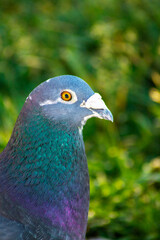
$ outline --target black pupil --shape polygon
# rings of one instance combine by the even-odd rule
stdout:
[[[65,96],[65,98],[69,98],[69,94],[66,93]]]

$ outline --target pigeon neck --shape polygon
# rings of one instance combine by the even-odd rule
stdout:
[[[35,118],[21,113],[15,126],[13,133],[6,149],[8,163],[11,167],[6,170],[11,180],[7,183],[9,187],[13,187],[14,188],[12,200],[17,202],[17,204],[28,209],[29,212],[39,218],[43,219],[64,233],[73,235],[74,237],[65,239],[75,239],[79,240],[84,239],[86,230],[88,210],[89,200],[89,190],[88,169],[85,154],[83,140],[78,128],[74,128],[66,127],[57,123],[49,122],[38,114]]]

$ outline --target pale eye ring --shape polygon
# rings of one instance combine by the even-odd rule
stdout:
[[[67,92],[66,90],[62,92],[61,95],[62,100],[66,101],[70,101],[72,99],[72,95],[68,90]]]

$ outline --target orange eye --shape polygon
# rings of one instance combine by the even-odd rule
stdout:
[[[67,91],[63,91],[61,94],[61,98],[65,101],[69,101],[73,98],[72,97],[71,93]]]

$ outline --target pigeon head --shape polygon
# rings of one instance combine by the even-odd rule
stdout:
[[[36,108],[40,113],[40,114],[52,121],[56,122],[60,124],[72,126],[76,126],[80,127],[84,125],[87,120],[92,117],[96,117],[106,119],[113,121],[113,118],[111,113],[103,101],[100,95],[92,90],[86,82],[79,78],[74,76],[67,75],[52,78],[44,82],[34,89],[29,96],[26,101],[26,103],[33,113]]]

